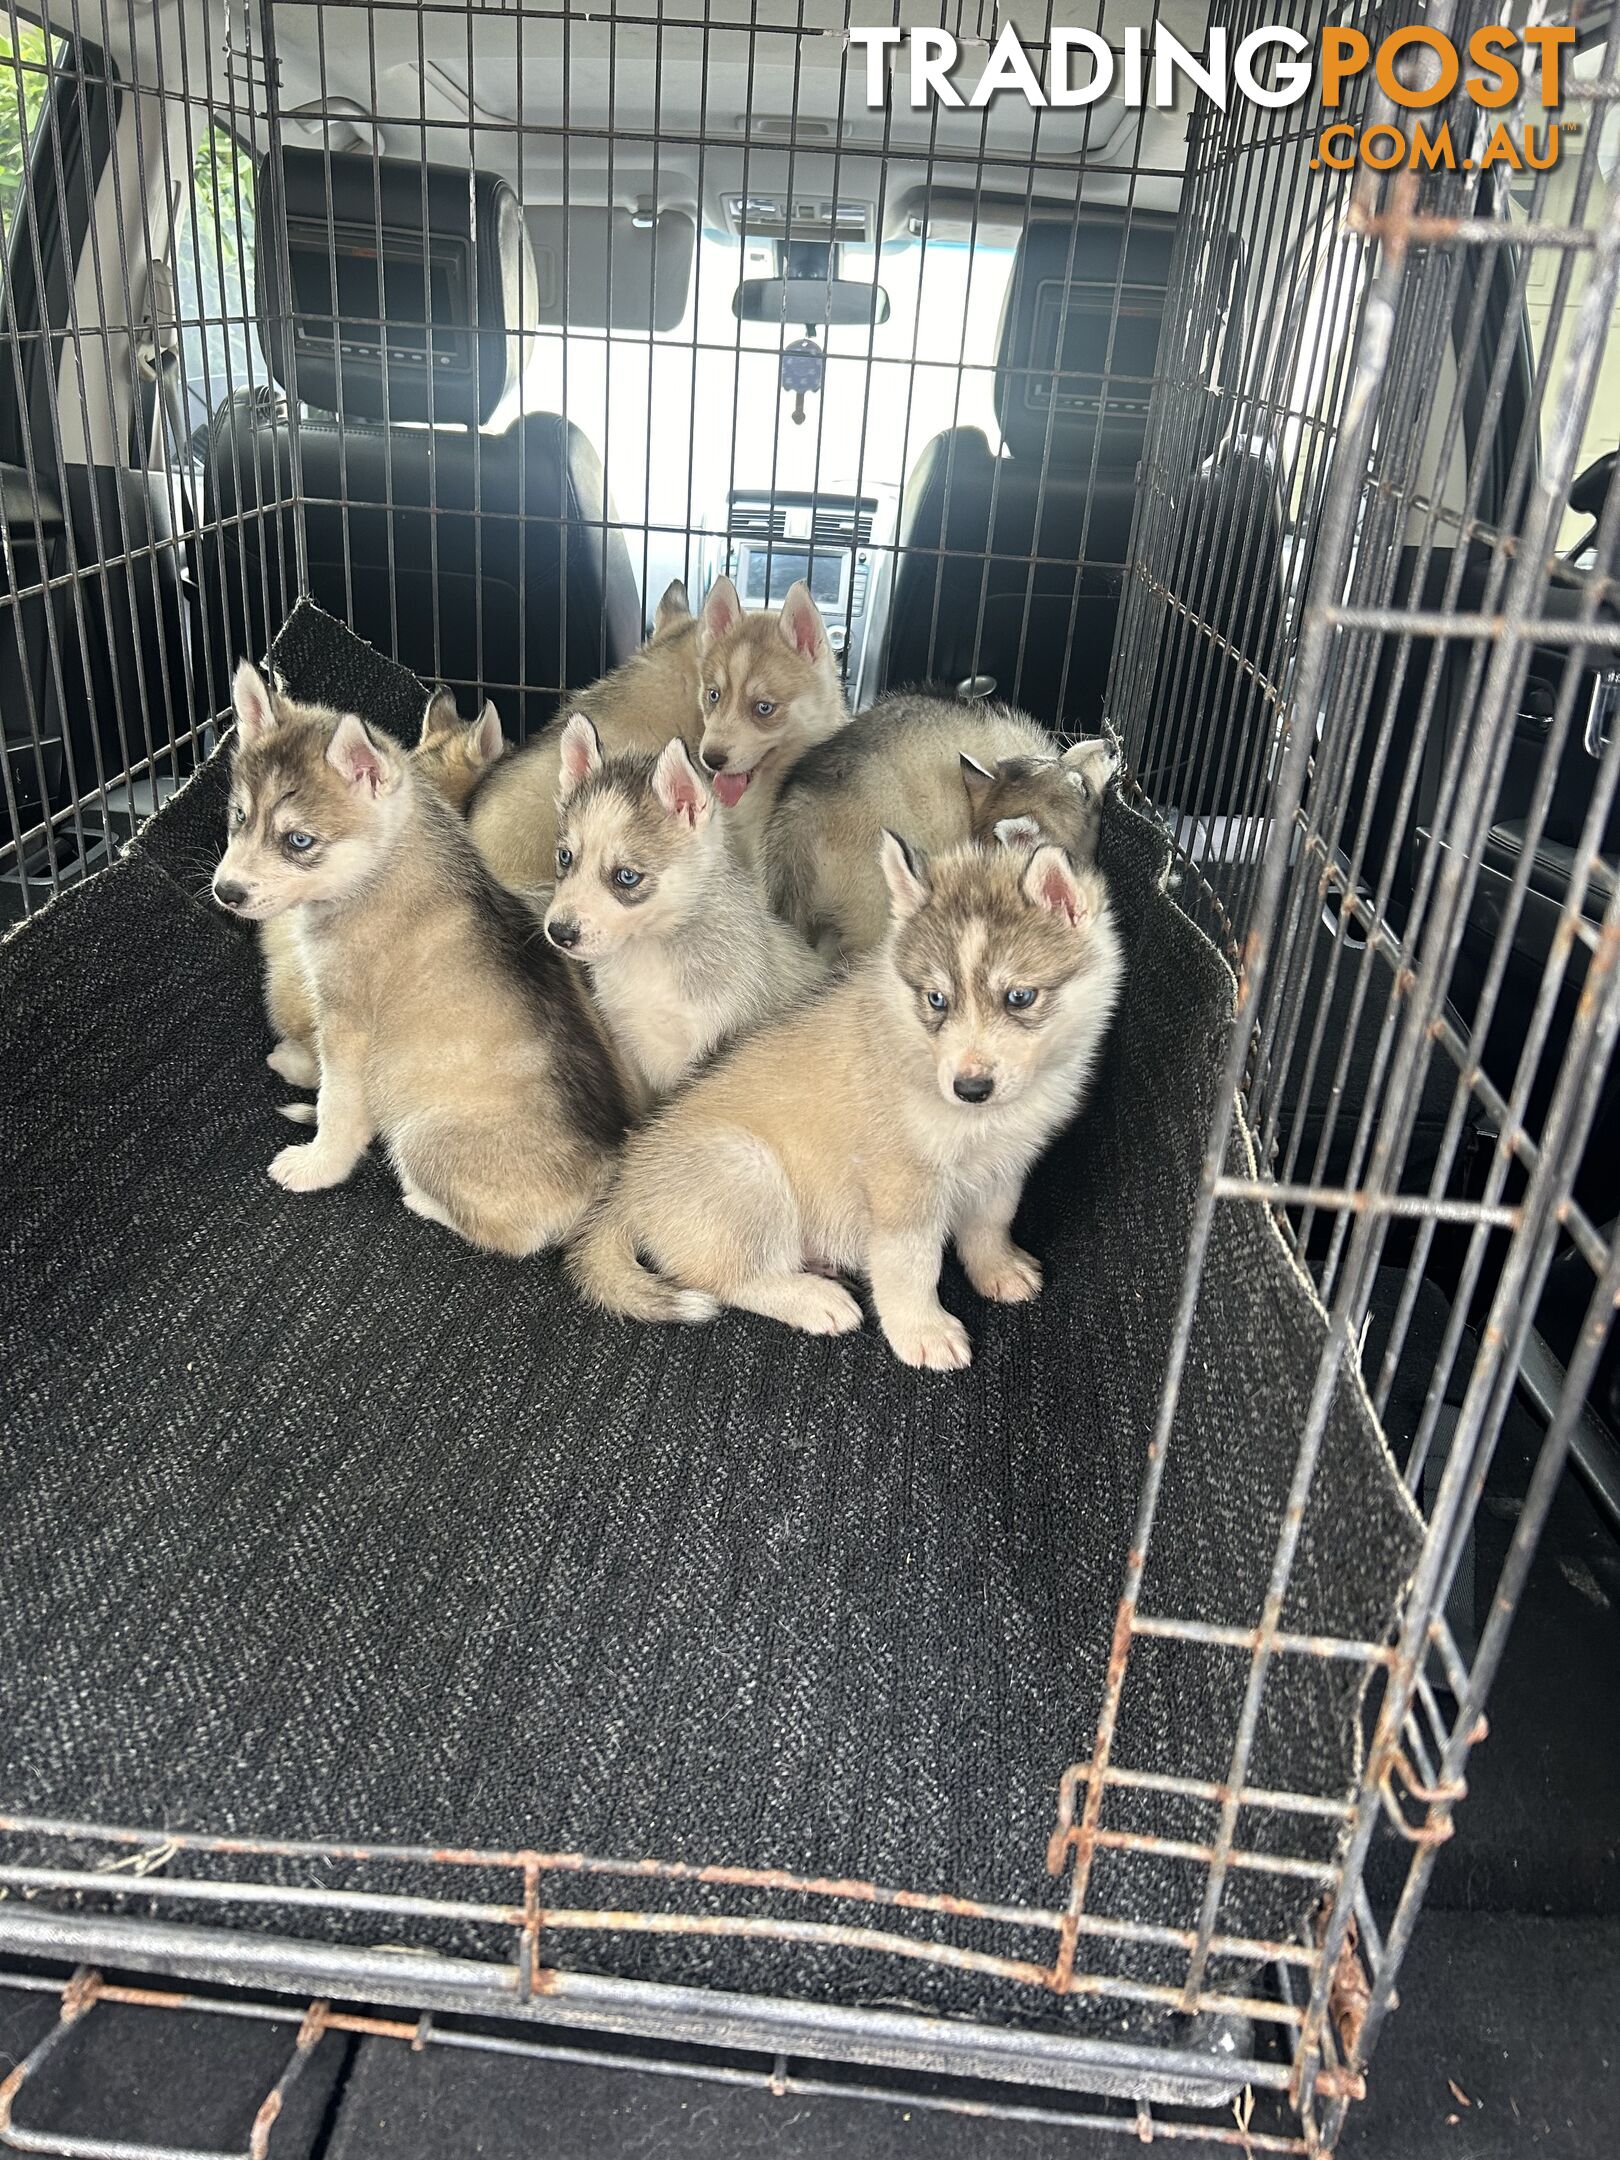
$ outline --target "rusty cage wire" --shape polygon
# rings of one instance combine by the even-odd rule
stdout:
[[[1544,170],[1338,168],[1318,156],[1322,110],[1180,96],[1169,109],[867,106],[852,23],[948,30],[971,62],[1012,22],[1039,63],[1058,25],[1234,42],[1279,16],[1256,0],[1100,0],[1092,7],[749,5],[52,0],[36,16],[7,0],[0,91],[17,158],[0,180],[6,263],[2,889],[19,918],[104,864],[215,747],[238,654],[260,654],[306,595],[422,675],[495,702],[520,738],[635,644],[665,583],[731,572],[754,604],[811,575],[859,708],[904,679],[998,690],[1062,731],[1118,730],[1129,797],[1164,822],[1180,902],[1239,968],[1240,994],[1120,1596],[1100,1716],[1054,1796],[1049,1907],[1002,1907],[954,1886],[816,1880],[758,1864],[243,1837],[43,1817],[3,1790],[0,1943],[15,1953],[449,2014],[463,2011],[1124,2096],[1072,2121],[1263,2151],[1330,2151],[1367,2070],[1554,1488],[1570,1456],[1614,1492],[1596,1403],[1620,1269],[1610,1160],[1620,901],[1613,874],[1620,486],[1570,502],[1614,394],[1620,12],[1571,8],[1560,161]],[[1143,1609],[1141,1594],[1210,1225],[1224,1208],[1273,1216],[1327,1316],[1263,1606],[1240,1628]],[[1237,2055],[715,1993],[708,2005],[550,1967],[547,1941],[588,1930],[708,1930],[978,1964],[1029,1989],[1248,2021]],[[1451,1306],[1403,1479],[1424,1517],[1420,1557],[1393,1636],[1374,1642],[1290,1635],[1282,1616],[1335,1382],[1362,1363],[1374,1274],[1393,1263],[1405,1285],[1365,1380],[1382,1414],[1426,1273],[1443,1268]],[[1211,1644],[1245,1661],[1243,1714],[1219,1779],[1140,1772],[1115,1745],[1135,1645],[1158,1637]],[[1349,1665],[1370,1682],[1362,1774],[1346,1794],[1257,1792],[1250,1763],[1267,1675],[1282,1658]],[[1204,1871],[1195,1929],[1113,1919],[1089,1899],[1110,1794],[1151,1781],[1214,1809],[1208,1840],[1145,1840]],[[826,335],[826,385],[801,427],[784,418],[777,373],[797,320],[738,321],[732,287],[805,249],[898,303]],[[472,174],[503,174],[528,219],[516,339],[434,329],[459,268],[439,238],[483,213]],[[1517,1388],[1539,1403],[1546,1437],[1478,1640],[1448,1617],[1503,1415]],[[448,1915],[492,1932],[484,1962],[231,1930],[250,1908],[325,1907],[399,1935]],[[1292,1870],[1321,1890],[1315,1922],[1297,1941],[1237,1941],[1221,1929],[1223,1893],[1240,1868]],[[378,208],[369,287],[355,296],[337,255],[352,201],[420,191],[421,263],[389,253]],[[1288,18],[1468,33],[1546,12],[1466,0],[1377,0]],[[421,398],[402,413],[374,350],[407,273],[426,302]],[[1094,1972],[1087,1946],[1134,1930],[1183,1961],[1176,1986]],[[1332,1824],[1336,1853],[1244,1849],[1244,1808]],[[1501,1018],[1517,932],[1540,918],[1544,961],[1527,1026]],[[1441,98],[1459,146],[1542,113],[1535,70],[1509,113]],[[1033,497],[973,436],[1016,424],[1036,428]],[[1399,1897],[1377,1910],[1364,1871],[1375,1837],[1411,1848]],[[988,1950],[900,1932],[906,1912],[974,1921]],[[997,318],[1057,306],[1021,360],[998,353]],[[1400,117],[1368,73],[1339,109],[1361,131]],[[328,248],[324,345],[310,296],[312,218]],[[701,1913],[674,1912],[651,1891],[689,1880],[715,1893]],[[344,1863],[341,1888],[288,1882],[286,1860]],[[1577,1320],[1552,1343],[1541,1316],[1554,1277]],[[109,1989],[88,1970],[67,1991],[69,2023]],[[794,1901],[787,1920],[725,1897],[766,1889]],[[1034,227],[1046,236],[1038,291],[1017,250]],[[432,1876],[431,1897],[396,1886],[407,1861]],[[452,396],[464,460],[436,438]],[[34,2057],[0,2087],[3,2125]]]

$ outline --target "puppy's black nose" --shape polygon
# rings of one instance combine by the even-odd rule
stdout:
[[[580,930],[576,920],[563,918],[548,922],[545,932],[554,946],[565,951],[573,948],[579,942]]]
[[[728,753],[703,750],[701,754],[702,762],[710,771],[718,773],[724,770],[728,761]]]
[[[981,1103],[989,1099],[993,1092],[995,1082],[991,1077],[980,1075],[960,1075],[953,1081],[953,1091],[960,1100],[970,1103]]]
[[[238,907],[247,899],[247,888],[242,884],[228,880],[216,879],[213,886],[214,896],[225,907]]]

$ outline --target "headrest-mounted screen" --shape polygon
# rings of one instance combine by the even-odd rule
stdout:
[[[1165,296],[1163,287],[1079,281],[1068,284],[1049,279],[1037,286],[1029,372],[1022,383],[1024,409],[1043,419],[1053,404],[1061,419],[1083,419],[1094,424],[1103,415],[1105,387],[1107,418],[1119,427],[1145,427],[1157,358]]]
[[[306,403],[353,418],[476,424],[487,420],[522,372],[524,331],[538,320],[538,278],[521,211],[509,186],[494,175],[292,148],[283,153],[280,179],[268,158],[260,174],[261,200],[285,221],[287,292],[273,223],[262,219],[257,264],[260,327],[267,357],[278,381]]]
[[[1076,221],[1037,222],[1024,233],[1009,290],[997,384],[998,419],[1007,448],[1013,456],[1040,458],[1051,448],[1069,458],[1093,455],[1103,469],[1134,466],[1143,449],[1162,329],[1174,235],[1173,221],[1145,216],[1086,212]]]
[[[377,359],[380,327],[385,328],[387,350],[415,363],[430,346],[435,367],[452,372],[470,367],[471,332],[457,326],[468,322],[468,249],[440,242],[429,247],[425,264],[421,247],[398,242],[378,254],[374,235],[353,227],[319,227],[303,221],[289,221],[288,244],[295,336],[300,359],[305,348],[329,355],[335,331],[345,358]]]

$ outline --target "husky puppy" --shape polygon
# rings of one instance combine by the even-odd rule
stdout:
[[[464,813],[477,789],[508,749],[494,702],[487,700],[477,721],[463,722],[452,693],[442,687],[430,695],[411,762],[418,777],[427,781],[451,808]]]
[[[604,759],[596,729],[584,713],[575,713],[562,732],[555,891],[544,925],[554,947],[589,965],[596,1000],[623,1060],[655,1098],[668,1094],[710,1051],[805,997],[823,979],[823,965],[792,929],[769,911],[755,876],[736,861],[710,786],[677,736],[655,757],[633,754]]]
[[[1047,841],[1061,846],[1081,868],[1095,862],[1107,789],[1119,770],[1118,749],[1105,737],[1085,738],[1060,751],[1051,743],[1041,752],[1004,754],[987,766],[966,750],[960,754],[961,775],[970,806],[971,836],[976,843],[1035,846]]]
[[[560,777],[560,743],[566,712],[586,711],[611,750],[657,752],[675,727],[690,719],[697,703],[696,623],[682,582],[670,583],[657,605],[651,637],[629,660],[583,692],[566,695],[562,712],[490,777],[469,813],[469,829],[482,857],[500,881],[513,890],[534,893],[551,883],[555,845],[555,807]]]
[[[753,862],[777,790],[796,758],[850,721],[838,670],[819,611],[802,581],[791,588],[779,612],[745,613],[730,579],[716,579],[698,616],[689,613],[684,586],[672,585],[659,603],[653,635],[632,659],[584,692],[564,700],[563,714],[580,711],[595,725],[605,755],[659,754],[674,732],[709,773],[741,860]],[[469,820],[474,840],[497,877],[516,890],[534,891],[552,880],[564,717],[560,715],[481,789]]]
[[[721,577],[710,588],[699,621],[698,649],[702,730],[698,746],[699,760],[714,776],[714,792],[735,822],[735,840],[745,860],[757,860],[771,812],[786,778],[806,752],[843,730],[850,720],[837,665],[820,613],[804,581],[790,587],[779,615],[744,613],[730,578]]]
[[[1118,993],[1123,963],[1102,877],[1048,844],[1030,854],[966,846],[930,862],[885,832],[880,864],[892,898],[892,933],[839,984],[736,1046],[628,1141],[616,1183],[573,1241],[568,1264],[583,1294],[609,1309],[647,1319],[693,1319],[729,1303],[814,1333],[841,1333],[861,1323],[857,1300],[821,1270],[864,1272],[888,1343],[906,1364],[952,1370],[970,1362],[969,1336],[936,1295],[943,1250],[952,1237],[972,1285],[988,1299],[1030,1300],[1042,1287],[1039,1263],[1011,1242],[1009,1231],[1031,1162],[1074,1111],[1095,1063]]]
[[[833,956],[852,956],[871,949],[885,935],[889,913],[876,846],[884,824],[904,821],[909,840],[927,852],[968,842],[1057,843],[1082,867],[1094,861],[1104,793],[1118,766],[1113,744],[1095,737],[1064,750],[1026,714],[1001,704],[978,704],[903,692],[879,702],[843,733],[804,756],[788,776],[766,831],[763,864],[770,901],[806,938]]]
[[[315,995],[320,1081],[315,1139],[280,1150],[269,1169],[289,1191],[315,1191],[346,1180],[374,1135],[384,1139],[410,1209],[482,1247],[518,1256],[560,1241],[603,1187],[628,1115],[620,1074],[579,977],[544,940],[532,915],[488,875],[456,814],[418,777],[405,753],[359,720],[274,697],[245,661],[232,683],[238,730],[232,768],[228,844],[213,881],[217,901],[255,923],[292,912],[300,965]]]
[[[506,748],[496,707],[487,701],[477,722],[463,723],[451,692],[440,688],[429,698],[411,763],[418,774],[454,809],[462,811],[483,777]],[[300,967],[292,918],[283,914],[263,923],[258,934],[264,964],[266,1008],[277,1043],[266,1059],[272,1070],[294,1086],[314,1087],[320,1074],[315,1050],[316,1016],[312,994]]]

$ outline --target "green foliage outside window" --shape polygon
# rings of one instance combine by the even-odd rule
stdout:
[[[222,128],[211,129],[198,147],[193,169],[193,202],[199,252],[209,261],[225,293],[240,292],[244,271],[251,275],[255,169],[253,156]]]
[[[192,167],[192,187],[176,231],[173,257],[182,364],[189,427],[201,427],[226,396],[265,379],[254,336],[255,155],[221,127],[210,127],[198,143]]]
[[[0,25],[0,230],[8,249],[16,206],[27,179],[30,149],[38,119],[51,90],[47,67],[50,43],[42,29],[6,18]]]

